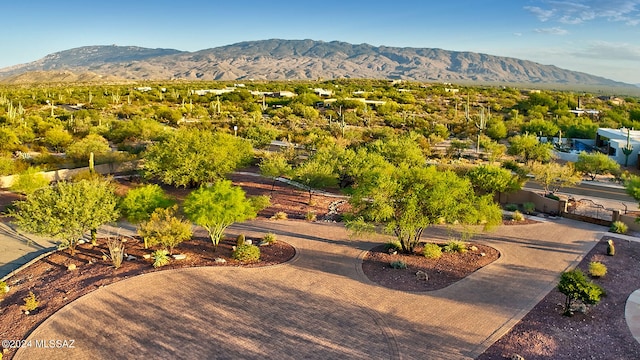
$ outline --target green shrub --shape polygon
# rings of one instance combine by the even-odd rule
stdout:
[[[397,260],[390,263],[390,266],[394,269],[406,269],[407,267],[406,263],[405,262],[401,260]]]
[[[605,276],[607,272],[607,267],[602,263],[597,261],[593,261],[589,263],[589,275],[593,277],[600,277]]]
[[[553,194],[549,193],[550,194],[546,194],[545,197],[546,197],[553,200],[559,201],[560,199],[559,197]]]
[[[467,250],[466,244],[464,242],[453,240],[451,240],[445,245],[443,250],[448,253],[465,253]]]
[[[24,305],[22,306],[22,310],[31,312],[37,309],[39,305],[39,301],[38,301],[36,296],[35,295],[32,291],[30,291],[28,296],[24,298],[23,297]]]
[[[518,210],[518,205],[514,204],[506,204],[505,206],[505,210],[510,211],[514,211]]]
[[[6,283],[7,282],[1,281],[0,282],[0,298],[1,298],[8,293],[9,289],[9,288]]]
[[[262,242],[268,244],[273,244],[277,242],[277,237],[275,234],[271,233],[268,233],[264,235],[262,239]]]
[[[525,202],[523,205],[524,212],[528,214],[530,214],[534,212],[535,210],[535,204],[532,202]]]
[[[315,212],[310,211],[306,213],[305,218],[307,221],[311,222],[315,222],[317,219],[317,214],[316,216]]]
[[[520,211],[516,210],[512,215],[512,220],[517,221],[523,221],[525,219],[523,214]]]
[[[31,167],[22,173],[14,177],[14,181],[10,187],[11,191],[12,191],[26,195],[28,195],[40,189],[49,185],[49,179],[45,177],[40,168],[36,167]]]
[[[245,244],[246,240],[245,235],[243,234],[241,234],[237,236],[236,241],[236,246],[241,246]]]
[[[157,268],[169,264],[169,254],[168,250],[164,249],[161,249],[157,250],[152,253],[152,257],[154,261],[153,263],[153,267]]]
[[[625,234],[628,230],[628,226],[624,223],[620,221],[616,221],[612,223],[610,227],[610,231],[619,234]]]
[[[138,234],[143,238],[145,248],[161,245],[162,247],[168,249],[171,254],[174,247],[187,240],[192,237],[192,224],[188,221],[182,219],[175,215],[178,209],[177,205],[167,208],[159,208],[155,209],[148,220],[141,223],[138,229]]]
[[[250,203],[251,202],[252,206],[256,212],[256,213],[270,206],[271,206],[271,200],[269,196],[263,195],[259,195],[261,196],[254,196],[249,198]]]
[[[386,242],[384,246],[386,251],[400,251],[402,250],[402,246],[400,242],[396,240]]]
[[[520,171],[521,171],[521,167],[516,161],[512,160],[506,160],[502,162],[501,167],[507,169],[511,170],[517,173]]]
[[[276,212],[271,218],[275,220],[284,220],[288,219],[288,216],[286,212]]]
[[[439,245],[431,243],[429,243],[424,246],[423,250],[423,254],[426,258],[435,259],[439,259],[442,255],[442,249]]]
[[[232,254],[232,258],[241,261],[245,262],[258,261],[260,258],[260,250],[258,246],[252,245],[242,245],[236,247]]]
[[[572,315],[571,305],[573,301],[577,300],[582,302],[584,304],[597,304],[605,293],[604,289],[587,279],[582,271],[578,269],[573,270],[562,273],[560,280],[557,287],[560,292],[566,296],[565,307],[564,311],[565,315]]]

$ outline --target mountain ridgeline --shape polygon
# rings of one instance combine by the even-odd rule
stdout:
[[[66,78],[71,78],[68,72],[93,74],[87,78],[104,77],[109,79],[134,80],[166,80],[170,79],[203,80],[250,80],[318,79],[349,78],[400,79],[431,82],[461,82],[577,85],[617,87],[631,87],[631,85],[584,73],[562,69],[551,65],[543,65],[530,61],[470,52],[461,52],[427,48],[405,48],[346,43],[337,41],[289,40],[272,39],[268,40],[245,42],[193,52],[187,52],[171,49],[152,49],[130,46],[87,46],[54,53],[34,62],[0,69],[0,80],[8,83],[29,82],[29,73],[36,72],[41,80],[43,71],[53,74],[66,74]]]

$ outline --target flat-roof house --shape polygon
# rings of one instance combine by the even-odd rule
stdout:
[[[640,149],[640,131],[623,128],[619,129],[604,128],[600,128],[597,130],[595,146],[606,152],[611,158],[616,160],[619,164],[624,165],[626,156],[622,150],[627,147],[627,143],[632,149],[632,151],[628,157],[628,166],[634,166],[638,165],[638,156]]]

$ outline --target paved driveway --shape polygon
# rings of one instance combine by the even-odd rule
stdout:
[[[352,240],[341,225],[299,222],[254,221],[234,226],[230,233],[261,234],[275,231],[279,238],[294,245],[298,251],[295,259],[287,264],[264,268],[195,268],[157,272],[128,279],[90,293],[59,311],[37,328],[28,339],[35,340],[75,339],[74,349],[20,349],[15,359],[105,359],[118,358],[239,359],[332,359],[336,358],[373,359],[470,359],[480,354],[507,331],[555,286],[559,274],[590,250],[606,228],[564,219],[544,223],[522,226],[506,226],[476,238],[497,248],[504,254],[500,259],[448,288],[426,293],[407,293],[386,289],[372,283],[363,275],[360,264],[364,252],[384,240],[382,236],[366,240]],[[425,231],[425,237],[447,239],[448,235],[442,228]]]

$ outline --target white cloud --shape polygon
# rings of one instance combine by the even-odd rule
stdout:
[[[513,35],[519,37],[523,35],[521,32],[517,32],[513,33]]]
[[[533,30],[537,33],[555,35],[564,35],[568,34],[568,30],[557,27],[553,27],[551,28],[541,28],[535,29]]]
[[[572,53],[574,56],[587,58],[598,59],[636,61],[640,61],[640,46],[632,45],[625,43],[614,43],[599,41],[600,42],[595,42],[583,49]]]
[[[523,8],[536,16],[541,22],[551,21],[555,21],[566,24],[578,24],[597,19],[603,19],[608,21],[623,22],[629,25],[634,26],[640,23],[640,0],[610,0],[606,1],[598,0],[577,0],[569,1],[541,0],[540,6],[527,6]]]
[[[544,22],[550,19],[552,16],[554,12],[553,10],[546,10],[539,7],[533,6],[525,6],[524,9],[527,10],[536,16],[539,20]]]

